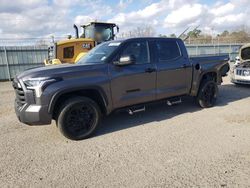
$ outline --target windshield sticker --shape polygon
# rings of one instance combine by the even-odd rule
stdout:
[[[111,43],[107,46],[118,46],[122,43]]]

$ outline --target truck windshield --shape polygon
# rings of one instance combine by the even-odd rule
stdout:
[[[106,59],[110,56],[113,51],[117,49],[117,48],[120,44],[120,42],[106,42],[108,43],[103,43],[97,46],[90,51],[76,63],[79,64],[89,64],[100,63],[104,63]]]

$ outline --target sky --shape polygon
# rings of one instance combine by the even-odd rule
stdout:
[[[249,14],[250,16],[250,0],[136,0],[54,0],[0,0],[0,38],[24,38],[49,37],[53,35],[59,37],[63,37],[69,34],[74,35],[73,24],[82,25],[94,20],[101,21],[113,22],[119,25],[121,33],[125,33],[138,27],[151,26],[155,29],[156,35],[162,34],[167,35],[174,33],[177,35],[188,27],[193,28],[199,25],[202,31],[209,34],[215,34],[227,30],[233,31],[245,27],[250,27]]]

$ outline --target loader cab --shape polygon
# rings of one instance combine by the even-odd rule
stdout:
[[[83,29],[83,33],[81,37],[82,38],[86,38],[93,39],[96,43],[96,45],[101,43],[102,42],[111,41],[109,40],[114,40],[115,36],[114,28],[118,29],[117,30],[117,34],[119,32],[119,28],[116,24],[112,23],[93,22],[92,22],[86,25],[81,26]]]
[[[79,38],[78,28],[75,24],[74,26],[75,32],[75,38],[73,38],[70,34],[67,40],[58,41],[58,42],[48,48],[48,59],[44,60],[45,65],[49,65],[67,63],[72,63],[72,64],[76,63],[79,59],[85,55],[93,48],[97,45],[103,42],[114,40],[115,36],[114,28],[118,29],[116,30],[117,34],[119,32],[119,28],[116,24],[112,23],[94,22],[90,22],[89,24],[81,26],[83,28],[83,32],[81,36]]]

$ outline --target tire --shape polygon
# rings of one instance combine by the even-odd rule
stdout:
[[[209,80],[207,80],[202,83],[198,94],[196,100],[197,98],[197,103],[203,108],[208,108],[213,107],[216,102],[218,94],[218,87],[215,81]]]
[[[88,98],[84,97],[76,97],[66,101],[61,107],[58,114],[57,119],[57,125],[60,131],[63,135],[69,139],[74,140],[80,140],[85,139],[91,137],[97,128],[100,121],[101,116],[101,112],[99,106],[92,100]]]

